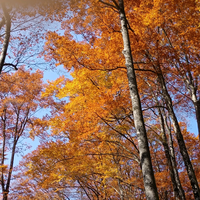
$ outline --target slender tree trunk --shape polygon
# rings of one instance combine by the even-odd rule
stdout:
[[[176,166],[176,162],[174,154],[173,143],[170,130],[167,123],[165,114],[164,110],[162,111],[158,106],[159,119],[161,127],[161,141],[164,148],[165,155],[167,160],[167,163],[169,168],[171,180],[173,187],[175,198],[177,200],[185,200],[185,194],[180,181],[177,168]],[[152,92],[152,94],[154,98],[157,105],[160,106],[160,104],[157,98],[159,97],[154,94],[155,87],[154,90],[151,85],[146,81]],[[167,138],[166,133],[168,134],[169,140],[169,145]]]
[[[6,200],[9,193],[11,178],[13,170],[14,160],[16,148],[17,142],[16,138],[14,138],[14,140],[13,145],[11,158],[9,171],[7,181],[5,192],[6,192],[5,199]]]
[[[167,161],[170,173],[171,180],[173,187],[175,198],[177,200],[185,200],[185,194],[180,181],[176,163],[176,161],[174,152],[173,143],[171,132],[168,125],[166,118],[166,115],[163,108],[163,112],[158,106],[159,119],[161,127],[161,141],[164,148],[165,154]],[[154,90],[151,85],[147,82],[146,82],[150,88],[153,96],[157,105],[160,106],[160,104],[157,98],[159,97],[154,94]],[[167,133],[169,138],[169,142],[168,142],[166,134]]]
[[[178,143],[181,155],[182,155],[184,163],[186,167],[187,171],[190,181],[192,187],[195,200],[200,200],[200,192],[198,184],[194,170],[188,154],[188,152],[185,143],[178,121],[174,112],[173,107],[172,100],[168,92],[167,88],[165,84],[164,78],[161,70],[159,66],[158,68],[159,72],[158,73],[158,79],[162,90],[163,96],[164,99],[169,113],[170,118],[171,118],[174,129]]]
[[[127,21],[124,9],[124,5],[123,0],[118,0],[119,6],[120,17],[121,27],[121,31],[123,39],[124,48],[123,52],[125,59],[127,69],[127,73],[129,85],[130,93],[132,104],[134,121],[135,127],[137,134],[139,148],[140,154],[140,163],[143,175],[144,186],[147,200],[159,200],[158,196],[152,164],[149,149],[147,136],[142,113],[140,98],[138,92],[137,84],[136,79],[131,51],[129,36],[127,24]]]
[[[168,139],[169,143],[169,151],[172,165],[175,177],[175,180],[180,194],[185,197],[185,194],[183,189],[181,183],[179,176],[177,167],[175,154],[174,149],[172,137],[171,131],[167,123],[166,117],[164,117],[164,121],[166,129],[166,133],[168,134],[169,141]]]
[[[193,102],[193,98],[192,100],[195,108],[196,119],[197,121],[198,131],[199,141],[200,139],[200,100],[194,101]]]
[[[6,109],[5,107],[3,111],[4,113],[3,117],[2,115],[1,118],[3,122],[3,127],[2,132],[3,138],[2,151],[2,155],[1,166],[5,165],[4,164],[5,159],[6,147],[5,149],[6,141]],[[3,196],[3,200],[7,197],[7,195],[5,187],[4,171],[3,167],[1,170],[1,185]]]
[[[174,65],[176,68],[180,76],[185,84],[186,88],[187,88],[194,106],[195,107],[195,111],[197,123],[198,129],[199,141],[200,139],[200,99],[197,98],[197,94],[198,84],[199,77],[194,78],[190,70],[188,69],[186,74],[185,70],[185,66],[182,66],[180,59],[178,55],[175,56],[177,56],[176,60],[177,60],[178,65],[175,63]],[[163,28],[162,28],[165,35],[169,43],[169,44],[173,50],[175,49],[174,48],[170,39],[167,34],[166,30]],[[190,64],[189,61],[187,54],[183,53],[185,54],[185,59],[188,65]],[[173,52],[177,53],[176,52],[176,51]],[[188,72],[188,77],[187,75]],[[182,67],[179,67],[180,66]]]
[[[0,59],[0,74],[1,74],[5,61],[8,47],[10,38],[11,24],[11,19],[7,9],[4,3],[2,1],[1,5],[3,12],[6,26],[5,31],[5,35],[3,45],[1,52]]]
[[[200,141],[200,101],[198,97],[197,96],[198,82],[198,78],[194,79],[190,71],[188,69],[187,74],[188,72],[188,77],[186,73],[185,72],[183,77],[183,75],[181,76],[186,86],[186,89],[187,87],[189,93],[195,109],[196,118],[198,129],[198,133],[199,139]],[[189,60],[188,63],[189,65]]]
[[[172,157],[171,152],[170,154],[170,149],[168,145],[166,133],[165,128],[165,122],[163,117],[160,111],[159,112],[161,126],[162,136],[162,143],[164,148],[166,159],[167,157],[168,168],[169,166],[170,175],[173,187],[174,192],[176,199],[185,200],[185,194],[180,181],[177,169],[175,162],[175,157]],[[166,128],[168,132],[168,127],[166,127]]]

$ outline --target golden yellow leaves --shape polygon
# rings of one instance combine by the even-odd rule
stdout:
[[[15,126],[21,126],[24,122],[24,129],[29,122],[31,125],[31,113],[35,112],[38,107],[42,104],[42,100],[40,95],[43,88],[42,79],[42,72],[38,70],[34,73],[31,73],[31,71],[25,71],[24,68],[20,68],[17,72],[4,74],[2,75],[0,83],[2,89],[0,96],[2,103],[0,108],[1,112],[1,116],[5,116],[10,119],[9,123],[12,124],[12,123],[16,130],[20,130],[20,128]],[[33,132],[29,135],[33,138],[34,136]],[[15,130],[6,130],[11,133]],[[21,132],[15,134],[22,134]]]
[[[43,188],[55,187],[60,183],[76,186],[79,180],[87,189],[87,185],[96,186],[98,191],[105,191],[113,195],[121,185],[129,187],[135,191],[138,189],[144,196],[140,172],[137,145],[135,138],[134,124],[122,51],[123,48],[117,15],[112,9],[95,5],[99,1],[91,1],[87,3],[83,1],[79,1],[73,4],[72,10],[78,10],[61,25],[66,30],[64,36],[53,33],[48,33],[46,47],[46,60],[56,59],[57,65],[62,64],[67,70],[71,72],[72,80],[68,80],[62,77],[49,84],[42,96],[62,99],[67,97],[67,102],[62,104],[49,101],[49,105],[52,109],[51,117],[46,125],[41,121],[35,121],[35,125],[50,126],[52,135],[55,141],[44,144],[30,159],[32,164],[29,172],[41,175],[41,184]],[[159,185],[159,192],[164,192],[163,187],[172,192],[163,147],[159,144],[163,141],[161,127],[158,121],[157,108],[159,104],[164,105],[159,84],[157,77],[160,66],[175,104],[182,108],[189,102],[184,99],[188,98],[187,91],[183,94],[178,88],[185,89],[181,77],[189,72],[197,78],[199,70],[198,45],[199,32],[197,22],[199,18],[198,13],[194,13],[192,1],[146,1],[126,1],[125,7],[129,24],[129,30],[134,62],[138,79],[138,85],[144,110],[144,115],[149,137],[149,142],[152,147],[151,152],[156,175]],[[72,31],[82,35],[79,41],[72,37]],[[192,142],[196,141],[194,137],[186,138],[193,148]],[[59,137],[66,141],[56,141]],[[184,135],[190,134],[183,130]],[[164,111],[166,106],[160,106]],[[38,133],[43,131],[37,128]],[[158,97],[156,102],[154,96]],[[178,161],[181,161],[178,155]]]

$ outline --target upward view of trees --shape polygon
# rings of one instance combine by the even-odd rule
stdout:
[[[200,200],[200,191],[199,187],[200,177],[200,65],[200,2],[196,0],[148,0],[144,1],[120,0],[113,0],[63,1],[59,0],[27,1],[13,0],[5,1],[1,0],[0,43],[1,52],[0,57],[0,95],[1,99],[0,108],[0,141],[1,150],[0,154],[1,190],[3,199],[46,200],[54,199],[65,200],[73,199],[90,200],[137,200],[141,199],[154,200],[162,199],[187,200],[193,199]],[[42,57],[46,65],[55,67],[61,65],[70,74],[71,78],[63,76],[44,85],[42,81],[42,71],[36,70]],[[14,159],[23,144],[22,138],[33,138],[37,137],[41,139],[40,145],[33,151],[23,157],[15,171]],[[48,108],[46,114],[42,119],[35,115],[38,109]],[[53,31],[47,31],[49,24],[57,26]],[[197,127],[196,133],[192,133],[191,127]]]

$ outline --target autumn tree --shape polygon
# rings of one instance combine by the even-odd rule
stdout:
[[[1,100],[1,138],[2,142],[1,143],[1,187],[3,195],[3,199],[8,199],[8,195],[10,190],[14,164],[14,160],[17,153],[20,153],[21,150],[20,143],[23,138],[34,138],[33,132],[30,132],[33,124],[36,119],[34,116],[35,112],[42,106],[42,102],[40,96],[43,87],[42,78],[42,72],[40,71],[33,73],[29,71],[25,71],[24,68],[20,68],[16,73],[9,73],[2,75],[0,80],[1,88],[0,96]]]
[[[175,198],[192,199],[191,190],[195,199],[199,199],[198,179],[199,174],[196,166],[198,162],[198,155],[192,155],[188,140],[190,136],[197,152],[196,139],[185,129],[186,125],[176,116],[181,115],[186,119],[186,115],[191,112],[187,99],[192,99],[196,113],[196,117],[198,122],[198,111],[196,103],[198,98],[198,65],[199,61],[198,54],[198,23],[199,15],[195,1],[159,1],[155,2],[149,1],[142,2],[122,1],[102,1],[74,2],[70,1],[66,4],[67,8],[66,17],[62,24],[65,31],[64,37],[52,31],[47,36],[47,40],[45,52],[47,61],[55,60],[57,65],[61,64],[71,72],[74,80],[66,80],[62,77],[47,87],[46,96],[54,95],[59,98],[68,97],[70,102],[65,104],[53,104],[51,116],[48,124],[51,128],[52,135],[67,139],[63,144],[70,148],[62,151],[74,156],[68,169],[64,167],[68,164],[62,162],[62,156],[57,160],[51,156],[59,141],[41,146],[35,153],[39,156],[30,155],[29,162],[35,164],[28,167],[28,174],[33,177],[40,173],[41,183],[46,182],[41,187],[52,187],[56,180],[60,183],[65,179],[79,184],[89,199],[97,198],[106,193],[111,198],[116,194],[113,190],[101,189],[102,176],[109,174],[108,183],[118,192],[118,197],[122,199],[135,198],[144,198],[144,189],[138,180],[141,176],[138,163],[140,163],[142,168],[147,199],[158,199],[156,189],[150,157],[150,152],[152,158],[154,171],[158,185],[159,197],[165,199],[172,198],[172,186]],[[110,173],[111,170],[102,167],[102,173],[98,174],[100,170],[95,164],[90,168],[87,163],[93,164],[94,159],[101,166],[106,166],[102,163],[108,163],[107,159],[110,160],[115,173]],[[39,160],[34,160],[41,155],[43,162],[48,164],[42,169]],[[82,41],[78,41],[73,37],[72,32],[82,36]],[[130,170],[128,162],[137,171],[132,171],[132,176],[126,176]],[[56,164],[56,170],[52,171],[52,159]],[[166,177],[171,177],[171,184],[167,181]],[[84,160],[80,164],[79,155]],[[70,168],[74,164],[80,168]],[[192,188],[185,183],[190,181]],[[131,98],[128,96],[130,88]],[[128,187],[132,191],[128,194]],[[139,143],[136,141],[136,132]],[[98,151],[104,148],[105,152]],[[103,148],[100,144],[106,144]],[[62,168],[62,174],[58,173]],[[162,185],[162,182],[170,184]]]
[[[116,9],[118,15],[114,16],[120,18],[121,27],[122,33],[122,38],[121,40],[123,44],[123,49],[124,47],[123,53],[125,57],[125,65],[127,69],[127,73],[129,84],[133,110],[134,120],[136,130],[138,137],[139,147],[141,166],[143,173],[144,182],[147,198],[152,199],[158,199],[157,191],[152,167],[150,155],[147,138],[146,131],[143,118],[142,111],[139,94],[138,91],[136,79],[133,62],[131,51],[130,40],[128,30],[128,25],[125,12],[123,0],[118,2],[112,1],[113,5],[102,1],[100,2],[104,4],[102,7],[102,12],[104,12],[104,6],[109,6],[105,9],[109,14],[111,9],[112,8]],[[93,13],[95,16],[94,9],[95,11],[96,2],[91,2],[89,6],[93,9]],[[90,32],[88,40],[91,40],[93,37],[92,33]],[[72,9],[76,9],[72,4]],[[99,12],[97,12],[97,17],[99,17]],[[91,16],[90,15],[86,16],[86,17],[90,18]]]
[[[125,81],[126,73],[118,71],[113,71],[108,77],[106,72],[102,72],[86,70],[81,69],[77,72],[72,73],[73,79],[62,86],[63,78],[51,83],[47,90],[47,93],[53,92],[57,97],[66,96],[70,96],[70,102],[66,104],[52,104],[52,114],[51,119],[48,123],[52,128],[52,133],[54,136],[53,142],[47,142],[39,147],[36,151],[26,157],[25,164],[26,180],[31,179],[37,180],[38,186],[43,189],[61,190],[65,188],[71,188],[72,191],[82,190],[82,194],[86,195],[84,189],[91,199],[105,194],[112,199],[113,195],[120,198],[120,193],[122,198],[131,199],[133,195],[136,199],[144,197],[144,190],[141,180],[141,173],[139,167],[139,159],[136,138],[130,106],[130,100],[128,97],[128,85]],[[148,117],[148,112],[146,111],[145,117],[153,161],[154,170],[158,185],[158,189],[160,198],[166,197],[170,198],[173,191],[168,169],[168,165],[165,156],[163,147],[161,142],[166,142],[162,137],[162,133],[157,115]],[[179,174],[187,198],[191,199],[191,189],[184,169],[184,173]],[[177,170],[183,170],[183,163],[176,141],[173,146],[176,153]],[[198,162],[197,154],[192,154],[190,147],[190,155],[194,161],[195,167]],[[199,142],[192,136],[191,136],[193,143]],[[106,187],[101,188],[99,184],[103,182]],[[184,130],[184,136],[191,135]],[[117,194],[109,187],[111,186],[118,192]],[[151,118],[155,118],[155,122],[149,126],[153,119]],[[195,146],[195,151],[198,152],[199,150]],[[169,131],[174,132],[169,126]],[[76,185],[78,180],[81,185]],[[91,74],[93,78],[87,78]],[[192,142],[187,145],[189,147]],[[143,90],[148,89],[143,87]]]
[[[54,17],[57,12],[61,10],[65,3],[61,1],[45,1],[47,0],[39,1],[27,1],[15,0],[17,1],[9,0],[1,0],[0,3],[0,46],[1,50],[0,59],[0,72],[1,74],[3,69],[6,73],[6,71],[15,70],[19,67],[25,65],[31,67],[38,66],[42,61],[43,66],[45,62],[40,59],[42,50],[44,43],[44,34],[50,26],[50,22]],[[37,63],[36,60],[40,60]]]

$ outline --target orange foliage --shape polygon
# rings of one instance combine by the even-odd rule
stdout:
[[[123,47],[118,16],[115,6],[115,1],[105,1],[103,5],[100,1],[92,1],[69,1],[66,5],[67,16],[62,23],[62,27],[65,31],[63,37],[53,31],[48,33],[46,39],[45,55],[47,61],[55,60],[58,65],[62,64],[67,70],[71,72],[72,80],[61,77],[55,81],[49,83],[43,96],[47,98],[53,96],[61,99],[67,97],[68,103],[61,102],[50,104],[52,111],[50,119],[46,121],[44,126],[51,127],[52,141],[45,142],[35,151],[26,157],[24,162],[26,178],[37,179],[37,187],[44,189],[55,189],[61,192],[65,189],[72,188],[80,195],[84,193],[83,199],[145,199],[135,130],[128,84],[122,51]],[[130,40],[143,110],[144,119],[147,129],[155,176],[160,199],[175,199],[168,166],[163,147],[163,134],[158,118],[159,108],[168,120],[167,124],[173,137],[177,166],[181,182],[187,199],[193,199],[192,192],[186,172],[168,115],[157,76],[158,72],[155,66],[159,65],[166,82],[176,112],[184,121],[188,114],[194,114],[191,93],[192,87],[199,86],[199,35],[199,8],[195,0],[182,1],[132,1],[126,0],[125,8],[129,25]],[[180,123],[184,137],[198,180],[200,180],[199,167],[199,141],[194,135],[187,131],[187,124]],[[72,33],[76,33],[81,37],[80,42],[76,40]],[[196,87],[196,96],[200,95],[197,87]]]

